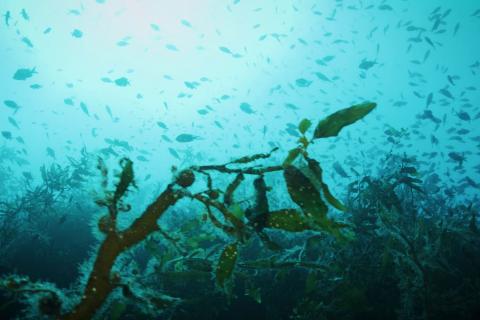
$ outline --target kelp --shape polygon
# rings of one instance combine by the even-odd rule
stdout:
[[[298,128],[301,134],[305,134],[308,130],[311,127],[312,123],[309,119],[304,119],[299,123]]]
[[[321,184],[321,188],[324,196],[328,203],[335,208],[340,211],[346,211],[346,207],[338,200],[332,195],[327,184],[323,182],[323,171],[318,161],[314,160],[316,159],[307,158],[308,167],[314,175],[317,181]]]
[[[287,185],[287,189],[291,198],[303,211],[307,218],[312,219],[317,223],[320,223],[326,219],[328,211],[328,208],[322,199],[320,193],[309,179],[297,168],[293,166],[287,166],[284,171],[284,178]]]
[[[119,176],[119,181],[117,185],[116,189],[114,193],[113,201],[116,202],[125,195],[128,189],[131,185],[135,186],[134,179],[133,163],[130,159],[124,158],[120,163],[122,170]]]
[[[224,288],[226,281],[232,276],[235,265],[237,260],[238,254],[238,248],[236,243],[234,243],[226,246],[222,252],[219,259],[216,270],[215,275],[216,273],[216,282],[219,287]]]
[[[256,161],[256,160],[265,159],[269,158],[273,152],[277,151],[280,148],[276,147],[275,147],[268,153],[264,153],[256,154],[252,156],[246,156],[232,161],[228,164],[244,164]]]
[[[322,181],[320,165],[314,168],[317,172],[317,180],[321,183],[321,187],[317,188],[311,177],[307,176],[292,163],[300,156],[307,162],[309,158],[307,149],[312,142],[305,136],[311,126],[311,120],[302,120],[298,127],[302,135],[298,141],[299,145],[292,151],[282,165],[250,165],[254,161],[268,159],[277,148],[270,152],[247,156],[219,165],[192,166],[181,171],[173,177],[172,181],[165,189],[129,226],[122,230],[116,229],[116,217],[117,213],[131,208],[123,204],[129,190],[136,185],[132,160],[124,159],[120,162],[121,170],[114,190],[104,190],[104,199],[97,200],[97,204],[108,208],[110,214],[99,219],[99,228],[104,231],[105,236],[99,247],[82,293],[83,298],[71,309],[58,316],[60,320],[80,320],[92,318],[116,288],[120,288],[124,291],[133,290],[121,281],[118,274],[112,274],[112,269],[119,256],[159,232],[171,243],[174,238],[169,235],[167,230],[159,228],[158,221],[169,208],[173,206],[182,198],[190,198],[203,204],[207,210],[206,218],[211,221],[213,226],[223,231],[232,242],[223,249],[215,269],[216,284],[223,290],[232,277],[238,258],[238,250],[247,244],[254,234],[270,249],[281,252],[282,248],[273,241],[268,234],[268,229],[295,233],[303,231],[326,232],[341,240],[343,236],[340,231],[348,225],[333,220],[328,217],[329,204],[338,209],[344,209],[340,202],[331,195],[328,186]],[[338,134],[342,128],[362,118],[374,108],[376,104],[365,104],[351,107],[337,112],[319,122],[312,140]],[[291,200],[300,207],[301,211],[291,208],[270,212],[265,175],[282,172]],[[255,175],[253,187],[255,194],[255,202],[249,209],[244,211],[245,215],[239,214],[238,205],[233,196],[235,191],[244,181],[244,175]],[[277,260],[269,265],[274,268],[285,269],[298,267],[311,268],[323,268],[317,264],[309,261]],[[211,171],[220,174],[236,174],[235,179],[227,186],[226,190],[214,189]],[[188,188],[197,181],[197,173],[206,178],[207,190],[193,194]],[[103,178],[101,185],[105,189],[108,171],[103,161],[99,160],[98,166]],[[152,299],[142,298],[138,295],[136,301]],[[221,214],[220,219],[215,215],[214,211]],[[223,193],[223,199],[218,196]],[[151,242],[149,249],[153,250]]]
[[[286,209],[282,210],[274,211],[269,214],[266,226],[268,228],[278,229],[290,232],[300,232],[312,229],[307,222],[304,217],[299,211],[292,209]]]
[[[245,213],[247,218],[257,231],[261,231],[265,227],[268,217],[270,211],[269,206],[267,194],[267,187],[263,176],[260,176],[254,180],[255,200],[253,207],[248,209]]]
[[[303,149],[302,147],[298,147],[289,151],[288,155],[285,159],[283,163],[283,166],[286,167],[292,164],[298,157],[303,151]]]
[[[337,136],[343,128],[354,123],[359,120],[365,117],[369,113],[376,107],[376,103],[372,103],[366,102],[366,103],[355,105],[345,109],[343,109],[332,114],[320,121],[316,126],[313,138],[314,139],[324,138]]]

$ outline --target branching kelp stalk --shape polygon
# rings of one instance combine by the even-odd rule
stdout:
[[[48,292],[55,310],[49,310],[48,314],[63,320],[84,320],[93,318],[116,287],[128,292],[128,287],[112,269],[120,255],[159,231],[158,220],[182,198],[189,198],[200,202],[205,206],[212,224],[233,239],[223,250],[216,268],[216,283],[222,289],[233,273],[242,244],[253,236],[257,236],[272,251],[278,247],[262,230],[269,228],[292,232],[310,230],[329,233],[338,239],[345,240],[345,236],[341,231],[348,225],[333,220],[327,216],[329,205],[343,211],[343,205],[333,197],[323,179],[320,164],[308,155],[307,148],[316,139],[337,136],[342,128],[361,119],[377,106],[373,103],[365,103],[341,110],[320,121],[315,129],[312,139],[307,139],[305,135],[312,123],[306,119],[301,121],[298,128],[302,135],[299,140],[299,146],[291,150],[282,165],[264,166],[245,166],[255,161],[269,158],[276,148],[269,153],[243,157],[222,165],[193,166],[179,172],[165,189],[129,227],[119,231],[117,220],[119,212],[128,211],[132,208],[122,201],[131,188],[135,186],[133,164],[129,159],[123,159],[120,163],[122,170],[119,176],[119,180],[114,191],[105,191],[105,198],[96,201],[98,205],[107,208],[108,213],[99,219],[98,228],[105,236],[99,248],[80,301],[71,309],[64,311],[59,302],[62,298],[54,292]],[[289,208],[270,212],[266,195],[267,189],[263,175],[282,171],[291,198],[301,210]],[[244,180],[245,175],[256,175],[253,187],[256,194],[255,204],[244,212],[246,219],[241,219],[232,212],[235,203],[234,192]],[[225,174],[236,174],[235,178],[224,190],[214,189],[210,171]],[[266,264],[260,268],[286,268],[295,266],[318,268],[322,266],[296,261],[285,261]],[[207,190],[199,193],[193,194],[187,189],[197,181],[196,173],[207,178]],[[14,278],[9,278],[9,289],[20,293],[27,288],[27,283],[15,283]],[[104,178],[102,185],[106,188],[108,171],[101,158],[97,164]],[[292,164],[301,156],[308,165],[298,168]],[[240,267],[251,268],[255,263],[243,262]],[[215,216],[214,211],[219,211],[221,218]]]

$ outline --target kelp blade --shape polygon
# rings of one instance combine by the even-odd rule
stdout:
[[[290,232],[300,232],[311,229],[307,222],[301,214],[301,213],[296,210],[292,209],[286,209],[282,210],[274,211],[269,214],[266,227],[269,228],[278,229]]]
[[[312,219],[318,222],[326,218],[328,208],[323,201],[319,192],[311,181],[297,168],[293,166],[287,166],[284,171],[284,176],[287,186],[288,193],[289,193],[292,200],[300,207],[307,217]]]
[[[352,124],[366,116],[369,113],[377,106],[376,103],[367,102],[362,104],[352,106],[338,111],[328,116],[324,119],[319,122],[315,130],[314,134],[313,139],[323,138],[337,136],[338,134],[344,127]]]
[[[216,282],[219,287],[224,288],[225,283],[232,275],[234,269],[238,254],[237,244],[236,243],[230,244],[225,247],[221,255],[217,266],[216,273]]]

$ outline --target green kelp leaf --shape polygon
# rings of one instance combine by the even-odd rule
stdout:
[[[262,300],[261,293],[261,289],[254,286],[253,282],[246,282],[245,287],[245,295],[248,296],[253,299],[256,303],[261,304]]]
[[[309,119],[304,119],[299,123],[298,127],[299,131],[303,134],[311,127],[312,123]]]
[[[310,270],[308,273],[307,277],[305,280],[305,293],[308,294],[312,292],[317,288],[318,282],[319,282],[317,278],[318,276],[318,271],[314,270]]]
[[[302,148],[298,147],[289,151],[288,155],[284,161],[283,164],[284,167],[291,165],[300,154],[302,152]]]
[[[224,288],[226,282],[232,275],[238,255],[238,251],[237,244],[233,243],[226,246],[223,251],[221,255],[217,266],[216,273],[216,282],[219,287]]]
[[[311,181],[296,167],[289,165],[284,170],[284,177],[287,185],[287,189],[291,198],[297,205],[301,207],[305,215],[309,218],[313,218],[318,223],[326,219],[328,208],[323,201],[319,192]]]
[[[319,163],[319,162],[314,159],[309,158],[307,159],[308,165],[308,167],[318,181],[320,183],[323,194],[328,203],[335,208],[341,211],[346,211],[346,207],[338,200],[333,196],[329,189],[328,185],[323,182],[323,171]]]
[[[350,225],[346,223],[336,221],[332,219],[327,218],[320,223],[320,227],[322,231],[326,232],[335,237],[338,242],[342,243],[346,243],[354,238],[355,235],[351,229],[349,229]]]
[[[120,175],[120,179],[118,183],[115,191],[113,200],[115,202],[122,198],[128,189],[130,185],[134,185],[134,178],[133,163],[130,159],[126,158],[125,158],[120,161],[120,165],[122,166],[122,171]]]
[[[117,320],[121,318],[122,314],[126,311],[127,307],[126,303],[119,299],[113,302],[110,307],[109,312],[110,313],[108,319],[111,320]]]
[[[228,209],[235,217],[241,220],[243,220],[245,216],[245,212],[244,211],[239,204],[235,203],[228,208]]]
[[[476,215],[474,211],[472,209],[471,212],[471,216],[469,224],[469,229],[472,233],[477,234],[479,231],[476,220]]]
[[[345,206],[337,199],[332,195],[329,189],[328,185],[327,185],[324,183],[322,183],[322,189],[324,196],[328,203],[338,210],[344,212],[347,210]]]
[[[319,122],[315,130],[313,138],[314,139],[337,136],[342,129],[344,127],[352,124],[366,116],[369,113],[376,107],[376,103],[371,103],[367,102],[362,104],[352,106],[338,111],[328,116],[324,119]]]
[[[315,182],[311,180],[299,169],[293,166],[288,166],[284,171],[284,175],[287,185],[287,189],[293,201],[302,208],[305,215],[309,220],[309,225],[313,227],[313,229],[325,232],[330,234],[338,240],[343,241],[348,240],[349,236],[341,232],[344,228],[349,227],[349,225],[344,223],[335,221],[327,216],[328,208],[324,201],[322,200],[319,189],[315,188]]]
[[[262,243],[266,246],[265,247],[272,251],[279,251],[283,249],[283,248],[269,237],[266,233],[262,231],[258,231],[257,234]]]
[[[311,229],[307,222],[301,214],[301,213],[296,210],[292,209],[285,209],[283,210],[274,211],[269,214],[266,227],[269,228],[280,229],[285,231],[294,232],[300,232]]]

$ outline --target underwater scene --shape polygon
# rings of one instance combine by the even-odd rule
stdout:
[[[480,1],[476,0],[99,0],[0,0],[0,320],[26,319],[85,320],[230,320],[251,319],[280,320],[480,320]]]

